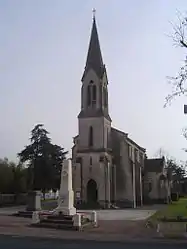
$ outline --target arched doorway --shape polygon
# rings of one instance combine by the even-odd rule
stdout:
[[[90,179],[87,184],[87,202],[90,204],[95,204],[97,203],[98,193],[97,189],[97,185],[96,181],[95,181],[92,179]]]

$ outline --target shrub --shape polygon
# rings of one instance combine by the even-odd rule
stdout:
[[[171,200],[174,201],[178,201],[179,199],[179,194],[177,193],[172,193],[171,196]]]

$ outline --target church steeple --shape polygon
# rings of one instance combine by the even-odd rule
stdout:
[[[95,16],[94,14],[93,19],[93,21],[91,34],[89,46],[86,62],[86,64],[82,79],[83,82],[83,80],[85,75],[88,71],[89,69],[93,69],[99,78],[101,78],[102,77],[105,70],[105,66],[103,62],[100,46],[99,40],[96,23]]]
[[[111,119],[109,114],[108,101],[108,87],[107,89],[108,82],[106,70],[103,61],[100,46],[97,29],[95,17],[94,15],[93,20],[90,41],[88,51],[84,73],[82,78],[81,97],[81,111],[78,116],[80,118],[86,118],[93,117],[97,118],[102,116],[111,122]]]

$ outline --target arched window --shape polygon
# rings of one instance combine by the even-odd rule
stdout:
[[[96,103],[97,95],[97,88],[95,84],[94,86],[94,82],[91,80],[89,83],[88,87],[87,88],[87,105],[90,106],[92,105],[93,107]]]
[[[93,85],[92,88],[92,104],[95,104],[96,102],[96,85]]]
[[[90,106],[91,104],[91,87],[93,86],[89,85],[88,84],[87,91],[87,105]]]
[[[89,145],[90,147],[93,146],[93,128],[94,127],[90,126],[89,131]]]

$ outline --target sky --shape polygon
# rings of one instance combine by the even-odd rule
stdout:
[[[49,131],[53,142],[63,147],[71,153],[71,148],[73,144],[73,137],[77,135],[78,127],[77,116],[80,110],[80,101],[81,79],[85,64],[92,23],[92,9],[96,8],[96,18],[103,59],[106,65],[109,82],[109,107],[113,126],[129,134],[130,138],[147,150],[148,157],[154,157],[161,147],[178,160],[187,160],[187,155],[182,149],[187,147],[187,142],[182,135],[182,129],[186,126],[187,118],[183,112],[183,105],[187,103],[187,98],[181,97],[174,101],[170,107],[163,108],[165,96],[172,91],[167,82],[167,76],[175,76],[181,66],[186,53],[184,49],[175,47],[172,40],[169,36],[172,32],[171,22],[177,22],[177,12],[186,13],[187,9],[186,0],[130,0],[83,0],[79,1],[69,0],[0,0],[0,140],[0,158],[7,157],[11,160],[17,160],[17,155],[29,142],[30,132],[36,124],[43,123],[45,128]]]

